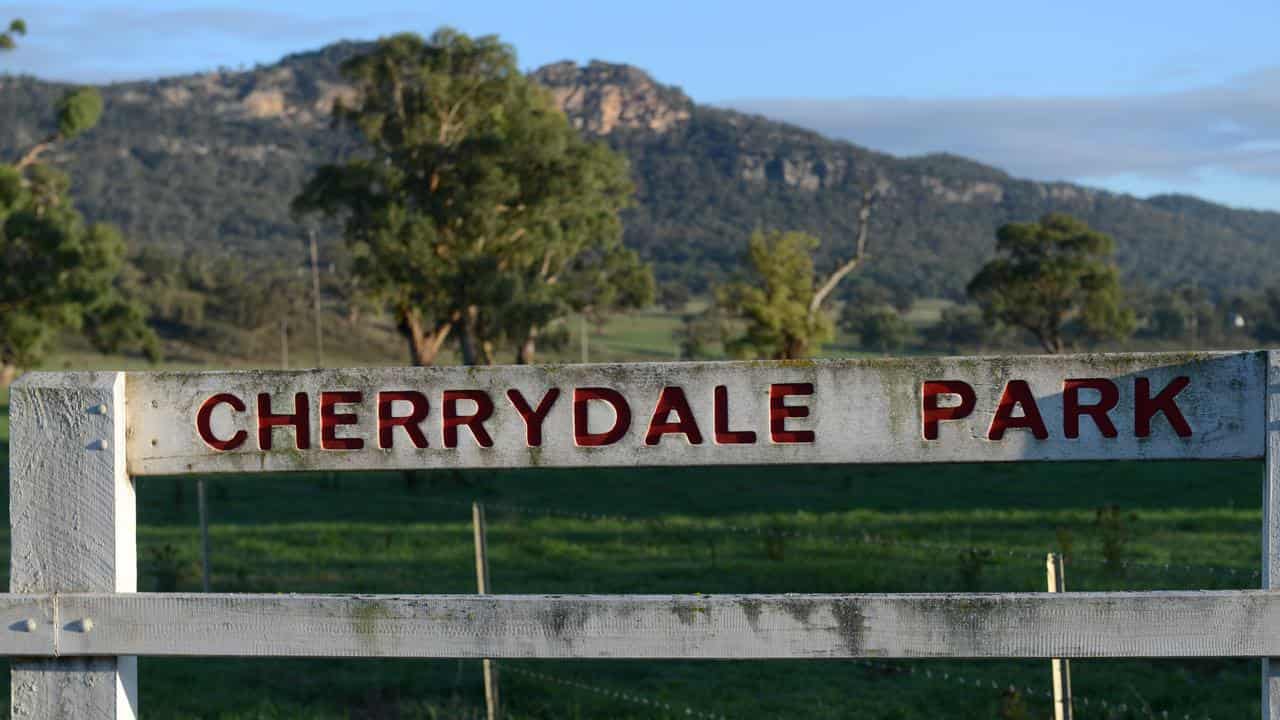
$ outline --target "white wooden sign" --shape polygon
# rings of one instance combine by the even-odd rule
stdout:
[[[1262,456],[1265,355],[1240,353],[951,359],[340,370],[286,372],[130,373],[128,469],[135,475],[276,470],[466,467],[534,467],[1199,458],[1249,458]]]

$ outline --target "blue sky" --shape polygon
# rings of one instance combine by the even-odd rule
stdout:
[[[963,3],[959,2],[776,2],[701,0],[626,2],[547,0],[511,2],[404,0],[246,2],[209,0],[43,0],[0,4],[0,17],[24,17],[32,32],[20,51],[4,58],[1,70],[79,81],[124,80],[271,62],[287,53],[314,48],[340,38],[367,38],[408,29],[425,33],[444,23],[471,33],[496,33],[517,48],[523,65],[532,68],[551,61],[602,59],[639,65],[663,82],[680,86],[695,99],[761,112],[898,155],[947,150],[997,165],[1019,176],[1080,181],[1134,194],[1188,192],[1233,205],[1280,209],[1280,58],[1274,33],[1280,25],[1280,2],[1234,2],[1228,9],[1190,2]]]

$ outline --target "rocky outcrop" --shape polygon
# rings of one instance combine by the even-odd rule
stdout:
[[[680,90],[656,83],[648,74],[631,66],[594,61],[581,67],[570,60],[541,67],[530,76],[549,89],[576,129],[592,135],[603,136],[619,130],[643,130],[660,134],[665,133],[689,120],[692,103]]]
[[[931,176],[920,176],[921,186],[928,190],[936,197],[947,203],[972,204],[999,204],[1004,198],[1004,187],[996,182],[985,181],[949,183],[940,178]]]

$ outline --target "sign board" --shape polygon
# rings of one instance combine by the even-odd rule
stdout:
[[[133,475],[296,470],[946,462],[1129,459],[1243,459],[1263,456],[1266,353],[1254,352],[776,362],[755,362],[185,373],[128,373],[128,469]]]

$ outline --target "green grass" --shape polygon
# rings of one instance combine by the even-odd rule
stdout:
[[[537,471],[422,474],[412,487],[400,474],[264,475],[208,478],[215,590],[273,592],[468,593],[474,591],[468,503],[477,498],[489,506],[492,583],[499,592],[560,593],[896,592],[1038,590],[1044,582],[1043,555],[1069,534],[1074,549],[1067,584],[1073,590],[1250,587],[1259,562],[1260,466],[1256,463],[1100,464],[842,468]],[[515,662],[515,667],[733,717],[994,718],[1004,686],[1048,688],[1046,662],[716,662]],[[470,717],[480,699],[478,663],[459,661],[143,659],[142,704],[151,717]],[[1076,696],[1137,708],[1145,701],[1155,712],[1081,713],[1081,717],[1136,718],[1171,716],[1230,718],[1257,712],[1257,666],[1249,661],[1098,661],[1073,663]],[[193,478],[145,478],[139,483],[141,589],[157,589],[156,550],[168,544],[177,550],[181,591],[199,588]],[[502,682],[511,718],[667,717],[651,708],[508,672]],[[1105,568],[1093,509],[1113,502],[1135,513],[1123,559],[1139,565],[1118,576]],[[975,576],[965,574],[960,556],[969,547],[993,548],[996,557]],[[816,535],[777,541],[740,529],[757,527]],[[541,515],[538,509],[612,516],[604,519]],[[1034,696],[1027,705],[1038,717],[1048,713],[1047,700]]]
[[[1259,563],[1260,469],[1257,463],[1042,465],[842,468],[552,471],[441,473],[426,475],[412,489],[399,474],[211,477],[215,589],[227,591],[466,593],[474,591],[467,503],[478,498],[489,505],[492,583],[500,592],[862,592],[1038,590],[1043,586],[1043,555],[1069,534],[1074,550],[1067,581],[1072,590],[1249,587]],[[1001,693],[989,685],[1047,688],[1047,662],[893,662],[870,667],[850,662],[578,662],[517,663],[519,667],[733,717],[862,717],[883,718],[994,717]],[[477,662],[166,660],[143,661],[143,705],[158,716],[272,717],[263,707],[286,716],[375,716],[393,706],[412,718],[414,709],[471,706],[479,699]],[[1256,663],[1226,660],[1186,662],[1076,662],[1076,695],[1137,708],[1143,701],[1176,717],[1241,717],[1257,711]],[[184,569],[180,590],[198,587],[193,479],[146,479],[139,484],[143,589],[153,585],[152,548],[174,545]],[[663,717],[650,709],[508,673],[503,685],[513,717]],[[1124,560],[1142,564],[1119,576],[1106,571],[1093,509],[1111,502],[1135,513]],[[965,574],[959,556],[969,547],[992,548],[997,554],[975,579]],[[730,527],[812,532],[817,538],[774,541]],[[594,519],[538,515],[537,508],[625,517]],[[982,689],[924,677],[924,671],[982,681]],[[1039,696],[1028,707],[1043,716],[1048,704]],[[1082,717],[1148,717],[1130,712]]]

